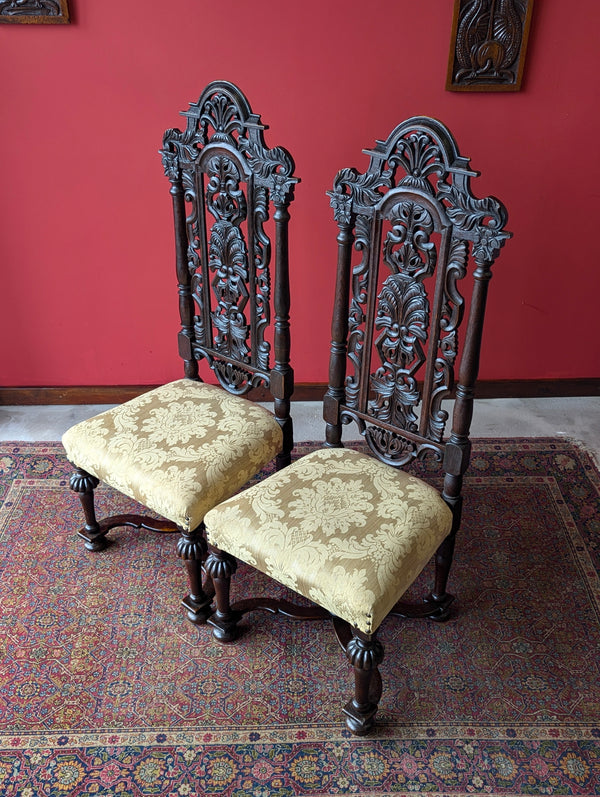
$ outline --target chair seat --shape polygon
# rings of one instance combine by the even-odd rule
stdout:
[[[283,440],[282,430],[272,413],[251,401],[228,393],[220,387],[183,378],[148,392],[122,405],[75,425],[66,432],[62,439],[69,461],[189,532],[198,526],[209,508],[232,495],[281,451]]]
[[[452,513],[437,491],[423,481],[359,452],[336,448],[315,451],[208,512],[205,519],[207,537],[210,544],[229,553],[343,619],[366,634],[373,633],[398,600],[418,575],[451,529]]]

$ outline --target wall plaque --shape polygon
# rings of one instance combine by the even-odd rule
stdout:
[[[533,4],[533,0],[455,0],[452,34],[446,89],[453,91],[519,91],[521,84]]]
[[[0,0],[0,23],[43,24],[67,24],[70,20],[67,0]]]

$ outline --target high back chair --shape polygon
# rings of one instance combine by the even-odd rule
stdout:
[[[249,610],[264,609],[306,619],[332,615],[339,640],[355,671],[355,692],[344,710],[349,729],[360,736],[371,729],[381,692],[379,669],[384,650],[375,633],[388,614],[446,619],[452,599],[446,588],[462,509],[461,486],[470,456],[469,432],[491,266],[510,232],[505,232],[506,210],[495,198],[476,199],[470,191],[470,178],[476,175],[459,152],[451,133],[437,120],[415,117],[401,124],[371,151],[369,168],[362,174],[351,168],[339,171],[330,196],[338,228],[338,257],[328,389],[324,401],[326,445],[210,511],[205,518],[210,552],[205,566],[215,581],[217,611],[209,620],[217,639],[227,643],[237,637],[239,619]],[[239,559],[313,602],[309,607],[259,596],[230,603],[230,581]],[[400,599],[435,553],[435,587],[422,603],[411,604]],[[442,492],[401,468],[426,455],[437,461],[443,474]],[[342,448],[342,426],[355,421],[371,452]],[[445,437],[447,413],[441,402],[455,396],[450,435]],[[468,274],[470,278],[468,315],[459,282]]]
[[[86,524],[79,532],[89,551],[101,551],[109,542],[106,535],[112,528],[125,525],[165,532],[180,531],[178,554],[186,561],[191,591],[183,602],[191,622],[202,623],[211,612],[212,584],[202,583],[206,544],[202,526],[206,511],[238,490],[275,457],[278,469],[289,463],[293,442],[290,399],[293,389],[293,372],[290,363],[288,244],[288,209],[296,182],[293,159],[284,148],[267,148],[263,134],[265,128],[238,87],[222,80],[211,83],[183,115],[187,120],[186,130],[170,129],[165,133],[161,152],[165,173],[171,183],[180,314],[179,353],[184,362],[184,378],[162,386],[69,429],[62,438],[68,459],[77,467],[69,485],[81,498]],[[100,480],[137,501],[161,519],[135,514],[116,515],[97,521],[94,508],[94,491]],[[253,388],[264,388],[274,401],[274,414],[244,396]],[[216,383],[211,385],[199,378],[199,360]]]

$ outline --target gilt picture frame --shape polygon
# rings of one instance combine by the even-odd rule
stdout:
[[[446,89],[450,91],[474,92],[493,91],[519,91],[521,87],[534,0],[455,0]]]
[[[68,0],[0,0],[0,24],[68,24],[70,20]]]

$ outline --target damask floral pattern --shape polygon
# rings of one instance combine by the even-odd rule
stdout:
[[[366,633],[373,633],[396,602],[416,578],[451,528],[452,514],[437,490],[416,477],[390,467],[367,455],[347,449],[322,449],[312,453],[208,512],[205,521],[209,543],[231,554],[342,618]]]
[[[148,392],[120,406],[73,426],[62,438],[69,461],[188,531],[197,527],[208,509],[237,491],[281,450],[283,437],[280,426],[269,411],[246,399],[231,395],[218,386],[182,379]]]

